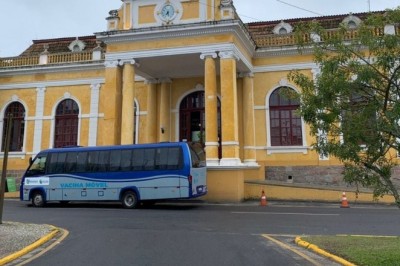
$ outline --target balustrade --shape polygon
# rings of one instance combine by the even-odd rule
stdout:
[[[11,67],[27,66],[38,65],[39,63],[39,56],[33,56],[31,57],[8,57],[0,58],[0,68]]]
[[[67,53],[47,54],[47,64],[59,64],[64,63],[83,62],[87,62],[92,61],[93,56],[93,52],[81,52],[77,53],[76,52],[72,53]],[[33,66],[39,65],[39,60],[40,56],[22,56],[20,57],[8,57],[0,58],[0,68],[16,67]],[[104,55],[102,55],[101,59],[104,59]]]

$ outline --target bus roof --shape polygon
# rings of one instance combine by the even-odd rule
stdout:
[[[68,151],[69,152],[88,151],[109,150],[123,149],[142,148],[166,147],[183,146],[188,144],[185,142],[161,142],[159,143],[138,144],[124,145],[119,145],[97,146],[91,146],[87,147],[83,146],[71,146],[60,148],[56,148],[48,149],[40,151],[40,153],[51,153],[64,152]]]

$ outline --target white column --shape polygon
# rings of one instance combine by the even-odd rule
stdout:
[[[36,101],[35,122],[34,132],[33,143],[33,148],[32,150],[34,154],[37,154],[41,149],[42,138],[43,124],[44,104],[45,98],[45,94],[46,88],[44,87],[40,87],[36,89],[37,94],[36,97]]]
[[[240,158],[239,152],[238,119],[238,110],[237,87],[237,72],[236,62],[240,58],[232,51],[227,51],[223,52],[219,52],[220,62],[221,95],[221,104],[222,150],[222,158],[220,161],[220,166],[237,166],[242,164]]]
[[[146,79],[145,84],[147,84],[147,108],[146,129],[146,139],[147,143],[152,143],[157,142],[157,108],[157,85],[158,81],[156,80],[147,80]]]
[[[96,146],[97,144],[98,119],[99,115],[99,104],[100,90],[101,84],[93,84],[90,86],[91,90],[90,112],[89,127],[88,142],[88,146]]]
[[[134,142],[133,136],[134,132],[135,125],[134,116],[134,110],[135,88],[135,60],[131,59],[133,60],[120,61],[120,65],[123,65],[123,76],[122,99],[121,132],[121,144],[133,144]]]
[[[254,79],[253,81],[254,75],[251,73],[244,73],[240,75],[243,77],[243,87],[242,91],[243,105],[242,109],[243,117],[243,125],[244,131],[242,131],[244,135],[243,137],[244,141],[244,164],[251,166],[258,166],[258,163],[256,161],[255,136],[255,129],[254,106]]]
[[[205,72],[204,82],[205,86],[205,124],[206,138],[205,142],[206,156],[207,166],[219,166],[218,149],[218,111],[217,104],[218,106],[217,91],[217,84],[216,65],[215,58],[217,58],[217,53],[205,53],[201,54],[200,58],[204,60]]]

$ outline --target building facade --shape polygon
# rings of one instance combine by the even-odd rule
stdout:
[[[260,191],[248,187],[266,182],[299,183],[314,185],[342,186],[342,167],[336,159],[319,155],[310,148],[313,141],[307,126],[296,113],[299,103],[282,96],[286,90],[302,92],[286,78],[290,70],[299,70],[310,76],[316,76],[319,70],[311,53],[298,54],[293,30],[300,19],[242,24],[231,0],[123,0],[119,9],[111,10],[106,20],[106,30],[90,36],[41,40],[35,40],[31,46],[18,57],[0,58],[0,112],[1,160],[3,159],[5,132],[9,114],[13,113],[13,124],[7,175],[18,177],[28,164],[28,159],[43,149],[73,145],[91,146],[170,141],[197,141],[205,145],[208,169],[208,199],[214,201],[238,201],[252,197]],[[351,14],[337,16],[302,19],[306,21],[317,19],[328,29],[334,32],[342,22],[355,29],[366,14]],[[389,28],[395,33],[399,29],[394,26]]]

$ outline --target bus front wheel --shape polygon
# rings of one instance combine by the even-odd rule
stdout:
[[[131,191],[125,191],[122,197],[122,203],[124,208],[128,208],[131,209],[136,207],[138,203],[137,196],[135,192]]]
[[[42,193],[40,192],[35,192],[32,197],[32,205],[35,207],[43,207],[45,205],[45,201]]]

